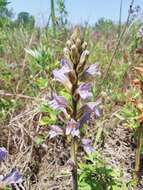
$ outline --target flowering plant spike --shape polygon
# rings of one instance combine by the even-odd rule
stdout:
[[[64,56],[65,58],[61,60],[61,64],[59,69],[55,69],[53,72],[53,80],[60,82],[62,86],[66,89],[69,94],[71,98],[67,100],[67,97],[63,97],[55,93],[53,96],[51,101],[49,101],[49,106],[53,109],[59,110],[59,116],[58,118],[62,121],[63,125],[54,124],[49,126],[50,130],[49,134],[50,138],[52,138],[60,135],[66,138],[69,143],[70,141],[71,149],[71,155],[70,166],[72,162],[72,174],[73,190],[78,190],[77,169],[77,158],[76,153],[77,155],[78,146],[83,146],[83,148],[87,154],[91,153],[95,150],[91,145],[91,140],[84,138],[84,135],[80,133],[81,127],[89,121],[92,113],[97,117],[99,117],[100,113],[98,109],[99,101],[95,102],[91,101],[92,93],[91,94],[92,81],[96,76],[100,74],[98,69],[98,65],[95,64],[91,65],[87,64],[89,53],[87,49],[87,43],[82,39],[80,30],[77,26],[70,39],[68,40],[64,49]]]

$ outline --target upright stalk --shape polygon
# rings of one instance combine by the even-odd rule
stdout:
[[[55,11],[54,0],[51,0],[51,13],[52,25],[54,36],[56,35],[56,25],[55,20],[56,22],[55,15]]]
[[[76,141],[75,137],[72,137],[71,146],[71,157],[72,161],[74,164],[74,166],[72,170],[72,184],[73,190],[78,190],[78,179],[77,166],[77,162],[76,147]],[[77,103],[78,103],[76,99],[75,101],[74,94],[75,93],[77,86],[78,77],[76,74],[77,80],[75,85],[73,85],[72,92],[72,105],[73,111],[72,116],[75,121],[76,121],[77,113]]]
[[[78,190],[78,181],[77,166],[77,162],[76,147],[76,143],[74,138],[73,136],[71,143],[71,157],[72,161],[74,164],[74,166],[72,170],[72,184],[73,190]]]
[[[118,38],[119,38],[121,33],[121,29],[122,15],[122,0],[121,0],[120,4],[120,8],[119,19],[119,24],[118,28],[119,26],[118,31]]]
[[[135,85],[137,85],[138,89],[140,89],[140,95],[141,95],[139,100],[133,99],[133,101],[132,101],[140,113],[139,112],[138,120],[140,124],[141,125],[137,128],[136,132],[137,130],[137,144],[135,156],[135,171],[134,176],[133,176],[135,180],[137,183],[137,185],[139,181],[141,176],[141,150],[143,141],[142,136],[143,138],[143,108],[142,110],[143,102],[143,83],[142,79],[143,75],[143,70],[142,66],[137,66],[139,67],[134,67],[136,72],[137,72],[137,76],[141,77],[140,78],[139,80],[138,78],[133,81],[134,86]]]
[[[135,158],[135,175],[136,179],[138,179],[139,181],[140,175],[140,158],[142,143],[143,129],[143,123],[141,123],[139,128],[137,130],[137,146]]]

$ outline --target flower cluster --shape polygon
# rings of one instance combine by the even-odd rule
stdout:
[[[15,168],[13,168],[8,174],[4,176],[5,175],[0,175],[0,189],[4,189],[7,185],[17,184],[22,182],[23,180],[22,181],[22,176],[19,171]],[[8,152],[4,147],[0,147],[0,162],[4,161],[7,157],[8,156]]]
[[[99,118],[100,114],[98,107],[99,103],[100,105],[100,101],[95,102],[91,101],[92,95],[91,89],[93,80],[96,76],[100,74],[97,64],[87,65],[88,55],[89,57],[89,52],[87,49],[87,43],[83,41],[79,28],[76,28],[70,39],[66,42],[66,47],[64,50],[64,59],[61,60],[60,64],[60,68],[53,71],[53,80],[59,82],[63,85],[70,96],[70,100],[65,97],[59,95],[55,93],[52,98],[49,102],[49,106],[53,109],[60,111],[59,115],[59,119],[62,121],[63,125],[59,125],[57,124],[49,126],[50,130],[49,134],[51,138],[55,137],[59,135],[65,136],[69,139],[74,138],[81,142],[81,144],[86,152],[89,153],[93,152],[94,149],[91,145],[90,139],[82,139],[83,137],[80,132],[83,125],[88,123],[90,119],[91,114]]]

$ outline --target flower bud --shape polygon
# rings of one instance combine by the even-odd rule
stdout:
[[[76,45],[74,43],[71,47],[71,51],[76,53],[77,51]]]
[[[81,36],[80,33],[80,28],[79,27],[75,27],[77,28],[75,29],[73,35],[72,33],[71,40],[74,42],[76,42],[76,39],[79,38],[79,40]]]
[[[78,50],[75,44],[71,46],[71,56],[73,63],[73,64],[77,64],[79,61],[79,55]]]
[[[64,55],[67,60],[70,60],[70,52],[68,48],[64,48]]]
[[[87,50],[85,50],[82,54],[80,58],[80,64],[84,64],[87,60],[89,55],[89,51]]]
[[[71,48],[72,44],[72,43],[69,39],[66,44],[69,49]]]
[[[89,51],[87,50],[85,50],[82,54],[80,58],[80,61],[77,67],[77,72],[82,72],[84,69],[84,67],[89,55]]]
[[[80,38],[77,38],[76,42],[76,46],[79,52],[80,52],[81,48],[81,45],[82,43]]]

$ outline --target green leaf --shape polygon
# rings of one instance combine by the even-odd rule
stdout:
[[[36,138],[35,141],[37,145],[39,145],[44,144],[42,143],[46,140],[45,139],[43,136],[40,136]]]
[[[39,125],[45,125],[49,124],[49,117],[46,116],[42,117],[39,121]]]
[[[47,87],[48,85],[48,80],[45,78],[40,77],[40,79],[39,77],[36,81],[36,83],[40,89],[43,89]]]

